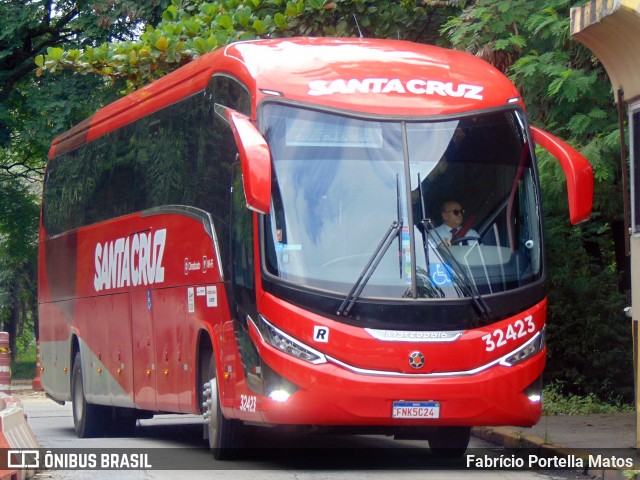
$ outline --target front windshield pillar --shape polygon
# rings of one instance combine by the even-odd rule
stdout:
[[[406,234],[403,229],[402,236],[402,243],[406,242],[405,237],[408,237],[409,247],[409,254],[411,259],[415,259],[416,245],[416,236],[408,233],[414,231],[414,222],[415,214],[411,212],[407,216],[407,221]],[[402,122],[403,151],[403,157],[405,168],[405,182],[407,186],[411,186],[411,172],[409,160],[409,155],[406,123]],[[410,276],[411,280],[410,293],[410,298],[417,299],[416,265],[416,261],[410,261]],[[406,197],[406,204],[410,210],[413,205],[412,198],[412,192],[411,188],[405,188]],[[402,250],[404,254],[404,247]]]

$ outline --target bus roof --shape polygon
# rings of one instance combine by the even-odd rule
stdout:
[[[299,38],[259,40],[235,43],[205,55],[158,80],[97,111],[94,115],[56,138],[48,155],[52,158],[205,88],[213,74],[218,72],[236,76],[251,90],[255,107],[264,97],[274,97],[369,114],[430,117],[503,106],[510,102],[522,104],[517,89],[501,72],[482,60],[463,52],[398,40],[335,38]]]

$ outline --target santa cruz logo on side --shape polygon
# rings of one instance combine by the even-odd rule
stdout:
[[[148,285],[164,282],[164,274],[163,257],[166,240],[166,229],[161,229],[154,232],[144,232],[102,243],[97,243],[95,249],[95,266],[94,287],[97,292],[117,288],[128,286]]]
[[[466,98],[476,100],[483,100],[483,86],[439,81],[435,80],[413,79],[405,81],[396,78],[392,79],[380,78],[366,78],[364,79],[337,79],[332,81],[320,80],[310,81],[308,94],[314,96],[361,93],[368,94],[383,94],[392,93],[424,95],[436,95],[448,97]]]

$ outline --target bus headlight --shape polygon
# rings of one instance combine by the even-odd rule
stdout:
[[[301,342],[280,330],[267,321],[264,317],[260,315],[258,323],[256,326],[263,340],[279,350],[293,356],[314,364],[320,364],[328,362],[325,355],[309,346]]]
[[[499,364],[506,366],[512,366],[532,357],[543,349],[546,345],[545,332],[544,328],[540,331],[526,343],[516,350],[502,358]]]

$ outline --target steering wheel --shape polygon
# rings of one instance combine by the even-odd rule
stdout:
[[[462,236],[464,237],[454,238],[456,239],[451,239],[451,244],[454,245],[464,242],[471,241],[478,241],[476,242],[481,243],[480,241],[480,237],[478,236]]]

